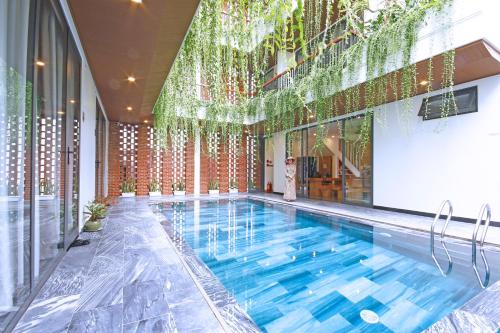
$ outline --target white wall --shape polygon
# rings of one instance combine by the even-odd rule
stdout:
[[[264,156],[265,160],[263,161],[264,169],[264,186],[266,186],[269,181],[274,185],[273,172],[274,174],[274,167],[270,167],[266,166],[266,161],[269,160],[273,162],[274,164],[274,139],[272,138],[265,138],[265,152]]]
[[[79,195],[79,215],[80,229],[83,228],[84,222],[83,210],[85,205],[90,201],[95,200],[95,151],[96,139],[95,135],[96,123],[96,101],[99,101],[101,108],[104,112],[107,120],[105,110],[102,104],[83,49],[79,36],[66,0],[59,0],[72,34],[74,38],[82,60],[81,79],[81,118],[80,141],[80,172]],[[103,181],[107,190],[107,147],[105,150],[106,158],[104,168],[105,180]],[[106,132],[108,128],[108,121],[106,127]]]
[[[276,192],[283,193],[285,185],[285,171],[284,171],[286,155],[286,137],[285,132],[281,132],[273,134],[273,143],[274,147],[273,154],[273,165],[274,163],[273,172],[273,181],[274,179],[273,187],[273,191]]]
[[[500,106],[499,102],[500,92],[500,75],[491,77],[456,86],[457,89],[478,85],[478,108],[480,112],[451,117],[445,120],[433,120],[423,121],[417,114],[424,96],[418,96],[413,99],[414,107],[410,115],[401,115],[401,102],[386,104],[386,111],[378,110],[374,128],[374,205],[432,213],[436,211],[442,201],[449,198],[452,202],[455,216],[476,218],[482,203],[489,202],[491,206],[494,220],[500,221]]]
[[[79,206],[80,214],[80,226],[83,227],[83,208],[87,203],[95,198],[95,171],[96,139],[95,135],[96,121],[96,90],[88,65],[84,64],[82,68],[81,106],[82,121],[81,126],[80,153],[80,193],[79,198],[80,202]]]

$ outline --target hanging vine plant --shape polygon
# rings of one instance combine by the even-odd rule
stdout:
[[[386,0],[382,9],[374,11],[365,0],[202,0],[195,18],[166,81],[154,108],[155,127],[167,134],[182,128],[191,136],[199,131],[206,135],[217,132],[224,138],[231,134],[239,135],[248,130],[248,124],[263,122],[265,133],[270,135],[276,131],[289,129],[313,120],[321,124],[332,117],[366,108],[366,115],[359,136],[365,143],[369,140],[371,120],[374,116],[375,107],[395,98],[403,100],[404,109],[411,109],[410,99],[417,91],[417,69],[412,57],[420,28],[429,12],[439,12],[453,0]],[[283,51],[295,54],[300,47],[301,56],[311,66],[305,74],[286,74],[281,78],[289,83],[274,90],[264,90],[266,71]],[[444,54],[443,88],[451,95],[454,79],[454,51]],[[334,18],[340,18],[334,27],[343,27],[344,31],[333,44],[331,32],[320,33],[325,26],[329,27]],[[448,97],[443,104],[442,116],[450,114],[454,106]],[[288,64],[292,71],[298,65],[292,56]],[[432,62],[429,61],[428,82],[432,82]],[[372,19],[363,19],[363,12],[373,12]],[[322,134],[319,130],[316,141],[322,142]]]

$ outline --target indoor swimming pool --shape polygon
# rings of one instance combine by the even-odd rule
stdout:
[[[456,240],[447,243],[453,262],[451,273],[444,277],[431,259],[429,248],[429,234],[399,228],[375,226],[341,217],[315,213],[289,206],[248,199],[222,199],[163,203],[161,209],[177,240],[191,248],[263,332],[420,332],[466,302],[482,290],[470,264],[470,247],[468,243]],[[492,270],[490,284],[498,280],[498,265],[500,254],[494,247],[485,252]],[[448,264],[441,245],[437,240],[436,249],[439,261],[444,268]],[[482,263],[479,271],[484,275]]]

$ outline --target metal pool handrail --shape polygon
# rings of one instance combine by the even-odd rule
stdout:
[[[491,217],[491,210],[490,205],[486,202],[481,208],[472,236],[472,265],[477,278],[479,283],[483,289],[488,285],[490,276],[490,269],[486,259],[483,247],[487,231],[490,223]],[[483,262],[485,266],[485,277],[484,282],[480,276],[477,267],[477,255],[476,251],[477,241],[477,237],[479,229],[483,221],[483,219],[485,212],[486,214],[485,224],[482,235],[480,241],[480,251]]]
[[[442,201],[442,203],[437,213],[431,226],[431,240],[430,245],[431,255],[436,265],[443,276],[447,276],[451,272],[453,263],[451,257],[444,241],[445,232],[450,221],[453,213],[453,206],[449,200]],[[443,247],[448,258],[448,267],[446,272],[443,270],[436,257],[435,252],[434,237],[435,231],[435,227],[446,205],[448,206],[448,214],[443,227],[440,234],[440,240]]]

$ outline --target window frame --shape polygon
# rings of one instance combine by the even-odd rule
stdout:
[[[457,106],[457,110],[454,112],[450,112],[447,117],[462,115],[472,113],[479,112],[478,107],[478,85],[473,86],[457,90],[452,92],[455,100],[458,96],[470,94],[474,100],[471,102],[472,106],[466,109],[462,109],[463,111]],[[445,118],[440,114],[435,114],[431,113],[425,116],[425,107],[426,103],[440,102],[439,107],[442,105],[442,101],[446,98],[445,93],[435,95],[426,97],[422,99],[421,105],[419,109],[418,116],[422,118],[423,121],[435,120]]]

